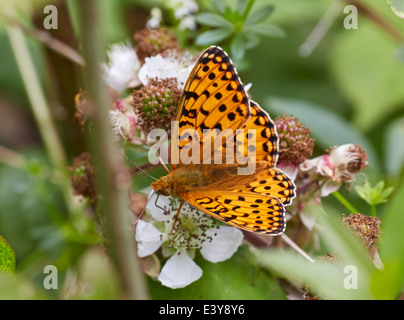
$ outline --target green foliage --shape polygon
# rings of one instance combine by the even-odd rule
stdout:
[[[404,72],[404,64],[396,59],[396,54],[397,46],[379,29],[373,23],[362,19],[359,28],[353,32],[340,33],[336,39],[334,45],[334,52],[331,58],[331,67],[340,88],[352,104],[354,109],[354,123],[360,128],[367,130],[374,128],[390,114],[402,106],[402,102],[404,98],[404,93],[402,89],[402,75]],[[370,77],[368,75],[369,70],[376,76]]]
[[[228,6],[220,1],[211,1],[216,12],[203,12],[198,14],[195,19],[199,24],[209,27],[215,27],[215,30],[208,30],[199,34],[196,40],[196,44],[200,45],[204,45],[218,44],[225,41],[225,47],[229,47],[232,58],[236,61],[241,60],[244,56],[246,51],[257,46],[260,41],[260,36],[271,37],[284,37],[285,33],[281,28],[273,25],[262,24],[271,14],[274,8],[274,5],[266,5],[251,12],[255,0],[237,0],[237,7]]]
[[[386,1],[390,7],[394,14],[395,14],[399,17],[404,19],[404,1],[400,0],[386,0]]]
[[[331,146],[349,143],[360,144],[367,152],[369,165],[366,171],[368,182],[354,187],[355,192],[340,191],[340,197],[323,199],[323,208],[313,203],[309,213],[316,223],[310,236],[320,235],[318,248],[308,241],[302,247],[314,258],[329,252],[338,258],[338,263],[316,258],[313,264],[290,250],[251,249],[246,244],[229,260],[215,264],[205,261],[197,252],[195,261],[203,270],[202,278],[185,288],[173,290],[162,286],[158,281],[149,279],[150,296],[155,299],[287,299],[287,294],[277,278],[284,278],[299,286],[305,284],[322,297],[334,299],[396,299],[404,290],[404,243],[401,238],[404,227],[404,188],[402,184],[404,172],[403,88],[404,60],[404,46],[370,17],[359,15],[359,29],[345,30],[342,23],[344,16],[342,12],[309,57],[299,56],[299,48],[325,13],[331,1],[295,0],[207,0],[198,2],[199,10],[196,14],[197,30],[180,31],[171,11],[165,10],[165,1],[123,0],[119,1],[100,1],[103,17],[102,32],[110,43],[132,39],[134,29],[143,28],[141,24],[149,18],[149,9],[155,5],[163,8],[166,26],[176,31],[183,49],[219,45],[226,49],[237,67],[244,82],[254,84],[248,94],[273,116],[285,113],[297,117],[311,132],[316,141],[315,157]],[[122,298],[117,272],[107,260],[107,254],[97,246],[104,234],[96,232],[98,225],[94,215],[94,208],[84,200],[72,210],[67,204],[60,184],[61,174],[50,165],[44,154],[50,153],[38,141],[31,138],[37,136],[26,93],[4,27],[14,20],[30,30],[42,17],[45,0],[0,2],[0,58],[2,62],[0,66],[0,143],[22,154],[25,159],[24,166],[19,166],[0,152],[0,235],[0,270],[13,273],[12,277],[0,274],[0,299],[113,299]],[[341,213],[353,207],[366,214],[369,204],[371,213],[382,221],[382,236],[377,250],[384,269],[379,269],[369,257],[367,248],[339,222]],[[58,96],[62,90],[51,86],[58,77],[64,77],[63,73],[51,74],[47,69],[49,53],[48,44],[30,37],[28,32],[27,38],[37,71],[55,106],[59,105]],[[399,34],[404,34],[402,0],[362,2]],[[66,1],[68,15],[75,28],[75,35],[67,34],[67,28],[59,28],[57,35],[61,39],[82,39],[82,32],[79,28],[79,0]],[[43,267],[48,264],[57,265],[59,272],[59,290],[51,292],[43,288]],[[358,290],[344,288],[346,266],[355,266],[358,271]],[[132,190],[144,192],[150,186],[150,178],[138,173],[132,178]],[[55,123],[68,137],[78,134],[68,120],[55,117]],[[147,152],[140,148],[127,152],[135,164],[147,163]],[[74,113],[73,106],[74,97],[70,97],[71,105],[62,105],[69,117]],[[150,173],[156,177],[166,174],[161,166]],[[30,138],[13,139],[22,136],[22,129],[26,129]],[[66,148],[69,160],[78,154]],[[29,129],[17,125],[30,122]],[[79,168],[76,174],[84,174]]]
[[[283,300],[286,298],[286,294],[276,281],[273,275],[260,267],[257,263],[255,258],[246,247],[241,247],[231,259],[214,264],[208,262],[199,256],[195,261],[203,270],[203,274],[202,278],[190,285],[182,289],[176,289],[174,290],[164,287],[156,281],[150,282],[150,286],[151,294],[154,299],[165,299],[169,300],[173,299],[196,300],[260,300],[264,299]]]
[[[404,223],[404,217],[402,210],[404,203],[404,188],[403,186],[386,209],[383,216],[383,230],[379,252],[383,265],[382,269],[376,268],[367,256],[367,251],[355,236],[342,226],[341,222],[330,215],[325,215],[320,218],[318,230],[326,245],[326,250],[337,257],[337,262],[327,262],[318,260],[313,264],[292,252],[260,251],[257,255],[259,261],[265,266],[280,275],[298,284],[308,284],[315,293],[320,294],[322,298],[335,299],[396,299],[404,283],[404,243],[400,241]],[[350,289],[344,285],[348,278],[347,266],[353,266],[357,269],[358,281],[357,289]]]
[[[8,242],[0,235],[0,273],[5,272],[11,273],[15,271],[15,267],[16,263],[14,250],[12,248]]]
[[[404,165],[404,118],[400,118],[396,120],[389,123],[386,129],[384,148],[383,150],[385,155],[385,167],[388,174],[390,178],[398,177],[400,174]]]
[[[267,110],[279,115],[283,113],[293,115],[299,119],[304,125],[310,128],[311,134],[316,141],[317,145],[325,149],[331,146],[340,145],[347,143],[359,144],[366,150],[369,160],[372,164],[372,169],[377,168],[378,162],[374,148],[364,135],[354,126],[346,121],[338,115],[330,111],[325,108],[303,100],[283,98],[279,97],[268,97],[266,101]]]
[[[381,181],[377,183],[373,188],[368,181],[365,181],[365,182],[363,186],[356,186],[355,189],[358,195],[370,205],[376,205],[378,204],[387,202],[387,198],[393,190],[393,187],[386,187],[385,189],[384,182],[385,181]]]
[[[402,290],[404,283],[404,243],[402,240],[402,233],[404,229],[404,217],[403,213],[404,203],[404,185],[401,186],[394,198],[388,205],[382,217],[383,221],[383,225],[380,248],[380,256],[384,266],[383,270],[376,270],[372,279],[372,293],[376,299],[396,299]]]

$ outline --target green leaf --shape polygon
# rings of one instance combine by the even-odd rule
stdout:
[[[277,97],[272,97],[267,99],[265,104],[272,111],[278,114],[286,113],[295,117],[307,127],[311,130],[311,135],[316,141],[316,145],[320,144],[322,147],[327,148],[331,146],[349,143],[358,144],[364,148],[368,156],[368,160],[371,165],[367,170],[378,168],[378,159],[373,147],[368,141],[362,133],[353,126],[339,116],[329,111],[325,108],[302,100],[281,98]]]
[[[217,29],[215,30],[207,31],[199,35],[196,40],[196,44],[199,45],[212,45],[220,42],[227,38],[232,34],[232,30],[226,29]]]
[[[245,47],[246,49],[250,49],[256,47],[260,42],[260,37],[256,33],[250,32],[248,33],[244,33],[246,39]]]
[[[233,24],[221,16],[217,14],[213,13],[209,13],[208,12],[204,13],[201,13],[195,16],[195,21],[203,25],[211,26],[215,27],[232,28]]]
[[[356,186],[355,189],[358,195],[370,205],[376,205],[382,203],[387,202],[387,198],[393,190],[393,188],[391,187],[384,188],[384,181],[379,181],[376,185],[375,187],[372,187],[368,181],[365,181],[364,185],[362,186]]]
[[[400,45],[396,50],[396,55],[395,53],[396,60],[402,63],[404,63],[404,45]]]
[[[322,240],[326,244],[328,252],[342,260],[346,265],[353,265],[360,271],[363,290],[365,287],[369,290],[371,270],[373,271],[374,267],[367,250],[359,239],[351,232],[350,232],[342,222],[341,218],[337,219],[334,215],[325,213],[316,217],[319,225],[318,231]]]
[[[402,290],[404,285],[404,243],[403,239],[404,221],[404,216],[403,212],[404,204],[404,185],[402,185],[392,201],[389,202],[382,217],[382,233],[380,241],[380,248],[379,253],[385,269],[376,271],[373,280],[372,290],[377,299],[396,299],[399,294]]]
[[[242,246],[231,259],[217,263],[212,263],[205,260],[198,255],[194,261],[203,269],[203,276],[197,281],[184,288],[173,290],[163,286],[158,281],[150,281],[149,286],[152,298],[155,299],[168,299],[189,300],[193,299],[214,300],[248,300],[253,299],[278,300],[282,300],[286,299],[286,295],[275,279],[274,276],[262,269],[257,263],[255,258],[246,247]]]
[[[372,22],[362,19],[357,30],[342,32],[335,39],[330,58],[332,71],[338,84],[339,88],[350,102],[354,111],[353,117],[355,125],[364,130],[369,130],[380,124],[390,114],[401,107],[404,100],[403,80],[404,64],[396,59],[397,45]]]
[[[245,22],[246,27],[247,26],[251,26],[261,22],[268,18],[269,16],[272,12],[274,8],[274,6],[272,5],[268,5],[264,7],[257,10],[248,16]]]
[[[232,58],[236,61],[237,61],[242,59],[245,53],[246,47],[246,41],[243,33],[237,33],[232,40],[230,47]]]
[[[386,0],[386,1],[390,7],[394,14],[395,14],[399,17],[404,19],[404,1],[402,0]]]
[[[304,259],[300,256],[294,253],[286,251],[282,252],[278,251],[266,251],[257,251],[257,257],[259,262],[269,269],[274,271],[282,277],[294,282],[298,286],[304,283],[309,285],[310,289],[324,298],[333,299],[371,299],[372,297],[366,289],[361,287],[361,282],[358,286],[358,290],[347,290],[344,286],[345,277],[348,275],[344,273],[346,265],[326,263],[327,262],[319,261],[312,263]]]
[[[399,175],[404,165],[404,117],[395,121],[388,126],[386,130],[386,134],[384,146],[385,162],[386,170],[389,174],[389,175],[394,177]]]
[[[212,0],[212,4],[213,6],[219,13],[224,14],[226,7],[223,0]]]
[[[324,212],[316,217],[318,224],[318,231],[325,246],[327,251],[338,258],[338,263],[329,263],[319,260],[312,263],[304,259],[299,255],[286,252],[259,252],[257,256],[260,262],[271,269],[290,280],[300,283],[305,282],[318,293],[329,299],[372,299],[373,297],[370,290],[371,278],[374,268],[373,264],[369,257],[367,250],[362,244],[360,240],[343,225],[341,220]],[[347,267],[356,269],[358,277],[358,286],[356,290],[350,290],[346,288],[344,284],[347,276]]]
[[[238,0],[237,5],[238,9],[238,13],[242,16],[245,11],[247,7],[248,1],[250,0]]]
[[[270,37],[275,37],[280,38],[285,36],[286,34],[284,30],[278,26],[265,24],[260,24],[262,25],[256,25],[250,26],[245,28],[246,31],[253,32],[260,35]]]
[[[13,273],[15,270],[16,260],[14,251],[8,242],[0,235],[0,273],[2,272]]]

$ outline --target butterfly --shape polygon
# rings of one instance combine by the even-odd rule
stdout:
[[[285,231],[285,206],[290,205],[295,195],[295,187],[291,179],[276,167],[278,152],[278,138],[274,124],[268,114],[255,102],[250,100],[232,62],[224,50],[216,46],[212,46],[204,51],[197,61],[186,83],[178,106],[175,124],[171,136],[171,172],[152,183],[152,188],[160,194],[181,199],[180,209],[184,201],[225,223],[244,230],[267,235],[279,235]],[[254,154],[252,166],[256,169],[247,174],[239,174],[241,169],[245,169],[247,164],[233,163],[231,157],[236,155],[248,158],[249,152]],[[175,154],[188,155],[192,152],[192,157],[174,156]],[[190,158],[197,161],[189,161]]]

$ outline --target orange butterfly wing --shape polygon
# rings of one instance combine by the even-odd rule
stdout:
[[[206,177],[209,184],[202,186],[196,184],[191,186],[187,185],[187,192],[180,193],[181,197],[195,207],[230,225],[253,232],[274,235],[281,234],[285,228],[285,205],[290,204],[295,194],[295,186],[288,176],[275,168],[278,154],[278,137],[273,123],[268,114],[248,97],[234,67],[226,53],[220,47],[210,47],[200,57],[190,75],[184,88],[172,133],[172,173],[173,177],[179,168],[189,164],[182,162],[181,151],[192,152],[195,146],[200,149],[193,159],[212,167],[207,172],[212,176]],[[251,175],[239,176],[234,172],[238,165],[232,166],[217,164],[218,156],[217,151],[225,163],[229,152],[233,155],[237,153],[247,156],[250,151],[255,151],[256,172]],[[187,172],[182,171],[180,183],[187,183]],[[254,140],[253,148],[248,144],[248,140]],[[212,144],[206,144],[210,138]],[[207,134],[209,130],[214,131]]]
[[[270,235],[278,235],[284,232],[286,226],[284,206],[279,199],[254,193],[245,193],[211,190],[185,194],[182,197],[189,203],[204,212],[209,214],[222,221],[228,224],[248,231]]]
[[[175,124],[173,128],[171,153],[172,165],[173,170],[178,166],[182,165],[180,154],[183,148],[193,149],[194,143],[203,148],[204,142],[208,139],[212,139],[212,151],[215,139],[222,139],[224,135],[229,135],[233,138],[235,130],[243,127],[249,117],[250,113],[249,100],[242,84],[233,65],[225,52],[220,47],[210,47],[200,56],[187,81],[180,101]],[[206,130],[213,130],[212,135],[206,134]],[[216,134],[216,128],[221,134],[218,138]],[[208,153],[201,150],[202,155]],[[205,157],[204,163],[209,160]],[[214,157],[213,153],[209,157]]]

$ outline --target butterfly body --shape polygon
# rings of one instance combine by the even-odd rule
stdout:
[[[229,185],[233,184],[237,173],[238,165],[217,164],[215,165],[191,164],[189,165],[180,167],[152,183],[152,188],[163,195],[178,198],[187,193],[191,192],[208,190],[213,187],[214,187],[219,183],[223,189],[227,184]],[[230,178],[230,182],[226,183],[226,178]]]
[[[269,235],[278,235],[285,231],[285,206],[290,204],[295,195],[295,186],[287,175],[275,167],[278,154],[278,138],[274,124],[267,113],[248,97],[233,65],[226,53],[220,47],[209,47],[200,57],[190,75],[184,89],[177,112],[176,123],[171,136],[172,149],[182,155],[176,158],[171,165],[172,171],[152,184],[152,188],[161,194],[178,198],[228,224],[249,231]],[[190,150],[195,161],[190,162],[180,157],[189,154]],[[239,163],[240,156],[244,156],[247,162]],[[217,130],[213,135],[207,133],[207,129]],[[239,170],[249,168],[247,174]],[[176,156],[172,152],[171,159]],[[199,150],[194,156],[194,150]]]

